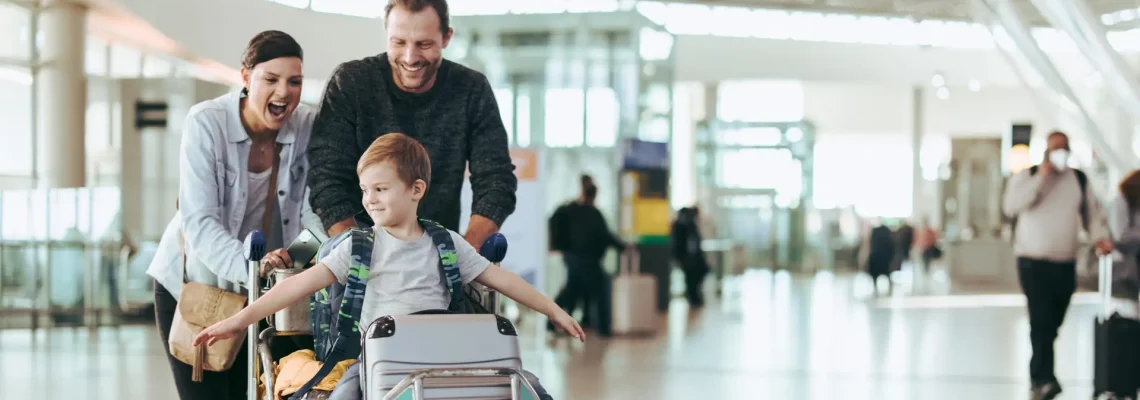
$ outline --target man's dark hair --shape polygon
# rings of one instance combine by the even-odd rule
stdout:
[[[597,188],[591,176],[583,173],[580,177],[580,185],[583,199],[590,202],[594,201],[596,197],[597,193]]]
[[[242,55],[241,64],[242,68],[248,69],[252,69],[258,64],[278,58],[287,57],[295,57],[303,60],[303,51],[300,45],[288,34],[280,31],[272,30],[259,33],[251,39]]]
[[[427,7],[431,7],[439,17],[441,33],[446,36],[450,29],[449,12],[448,4],[446,0],[388,0],[385,10],[384,16],[386,21],[390,13],[395,7],[399,7],[407,9],[412,12],[418,12]]]

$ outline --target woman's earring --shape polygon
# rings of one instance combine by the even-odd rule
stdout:
[[[240,94],[240,98],[244,98],[248,97],[248,89],[247,87],[243,87]]]

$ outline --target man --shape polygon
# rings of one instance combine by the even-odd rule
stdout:
[[[685,278],[686,297],[692,308],[703,307],[704,301],[702,286],[706,275],[710,270],[705,254],[701,248],[702,237],[699,228],[699,210],[698,206],[680,208],[671,229],[671,238],[674,256],[680,265]]]
[[[389,0],[385,10],[385,25],[387,32],[387,53],[344,63],[337,68],[326,88],[309,147],[311,205],[330,235],[335,235],[355,225],[353,218],[358,216],[368,222],[360,202],[361,191],[357,184],[355,167],[361,154],[378,136],[391,132],[400,132],[415,138],[428,150],[432,167],[431,185],[419,207],[419,215],[457,231],[460,217],[460,195],[466,168],[470,167],[473,196],[472,215],[464,238],[477,249],[515,209],[517,183],[509,153],[507,137],[490,84],[483,74],[442,58],[442,50],[447,47],[453,33],[446,0]]]
[[[610,231],[604,217],[594,204],[597,194],[597,187],[590,176],[584,175],[580,178],[581,194],[577,200],[559,207],[550,219],[551,245],[553,250],[561,252],[567,269],[567,276],[565,284],[555,298],[555,302],[571,316],[579,303],[583,304],[584,314],[582,325],[593,325],[600,335],[609,335],[609,318],[606,288],[609,278],[602,268],[601,261],[610,247],[620,250],[628,247]],[[554,332],[554,326],[548,322],[548,329]]]
[[[1106,254],[1113,249],[1108,230],[1098,202],[1082,172],[1068,167],[1070,151],[1068,137],[1059,131],[1048,135],[1045,160],[1039,165],[1011,176],[1004,198],[1003,208],[1006,215],[1014,219],[1013,242],[1018,268],[1020,284],[1027,299],[1033,352],[1030,367],[1032,386],[1030,399],[1054,399],[1062,390],[1054,374],[1054,342],[1076,287],[1076,262],[1078,250],[1078,233],[1083,227],[1094,240],[1098,254]]]

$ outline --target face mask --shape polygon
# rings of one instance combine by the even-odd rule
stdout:
[[[1059,171],[1063,171],[1067,169],[1068,165],[1068,160],[1069,154],[1067,150],[1060,149],[1049,152],[1049,160],[1052,165],[1055,169]]]

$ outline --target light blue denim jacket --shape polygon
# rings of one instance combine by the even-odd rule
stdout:
[[[182,259],[178,235],[182,233],[187,254],[186,271],[188,280],[242,293],[248,279],[248,264],[244,257],[243,238],[238,237],[249,196],[265,196],[264,192],[247,194],[248,161],[251,141],[240,120],[240,92],[236,91],[192,106],[184,124],[179,159],[179,210],[165,230],[155,256],[146,272],[178,299],[182,284]],[[280,130],[276,140],[282,146],[277,183],[277,201],[280,208],[280,217],[270,222],[280,224],[284,243],[289,243],[300,234],[303,225],[310,225],[316,219],[307,209],[307,175],[309,167],[306,154],[316,110],[302,104]]]

